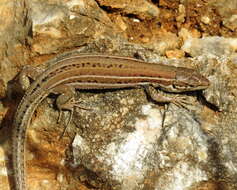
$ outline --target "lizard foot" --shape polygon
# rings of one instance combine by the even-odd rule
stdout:
[[[73,113],[74,113],[74,109],[77,108],[85,110],[93,110],[90,108],[88,108],[81,105],[82,101],[77,101],[72,97],[68,99],[68,95],[66,98],[62,93],[57,99],[56,103],[59,110],[59,114],[58,118],[57,123],[59,123],[61,119],[63,111],[65,110],[70,112],[70,115],[68,120],[66,124],[62,134],[61,135],[59,139],[61,139],[64,135],[72,119]]]

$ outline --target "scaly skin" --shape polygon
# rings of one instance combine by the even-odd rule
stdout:
[[[168,92],[180,92],[200,90],[207,88],[209,84],[209,81],[194,70],[181,67],[176,67],[159,64],[149,63],[134,59],[122,57],[99,55],[83,55],[79,56],[66,57],[61,60],[57,60],[53,63],[41,74],[36,79],[27,90],[19,105],[14,118],[13,141],[13,158],[14,182],[15,190],[26,190],[27,186],[25,180],[25,148],[26,130],[31,120],[33,114],[39,103],[47,97],[51,93],[59,92],[61,93],[65,87],[69,87],[72,89],[100,89],[123,88],[142,86],[149,86],[147,93],[152,92],[151,97],[155,97],[153,88],[159,88]],[[159,102],[172,102],[172,100],[164,97],[163,100],[159,95],[160,100],[157,98],[153,98]],[[66,105],[58,105],[59,108],[67,109]],[[74,107],[68,107],[69,111]],[[59,89],[61,85],[63,88]]]

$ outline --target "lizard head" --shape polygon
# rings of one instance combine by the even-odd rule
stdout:
[[[208,79],[207,79],[199,73],[191,69],[183,68],[181,69],[176,72],[176,81],[175,79],[173,86],[172,84],[173,91],[177,92],[192,91],[197,90],[201,90],[206,89],[209,85],[210,84]]]
[[[175,78],[172,80],[170,80],[170,83],[165,85],[159,84],[159,87],[166,91],[171,92],[183,92],[190,91],[201,90],[206,89],[209,85],[210,84],[208,79],[207,79],[199,73],[196,71],[192,69],[178,67],[180,68],[175,71]]]

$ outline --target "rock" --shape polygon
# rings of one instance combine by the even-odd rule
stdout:
[[[234,0],[225,0],[227,1],[222,0],[220,1],[214,1],[214,5],[215,5],[218,12],[223,19],[223,25],[228,28],[232,31],[233,31],[233,37],[237,37],[237,16],[236,12],[237,6],[237,2]],[[225,3],[225,6],[223,6],[223,3]]]
[[[76,123],[84,123],[89,120],[82,118],[91,118],[90,123],[82,126],[84,132],[79,132],[76,136],[72,144],[73,150],[73,154],[71,159],[75,161],[73,164],[78,166],[82,165],[85,169],[91,171],[87,175],[87,183],[91,184],[91,175],[96,176],[100,176],[97,181],[99,187],[107,186],[107,189],[119,190],[128,189],[165,189],[163,190],[175,189],[178,183],[180,189],[184,189],[192,184],[208,180],[213,175],[209,172],[213,169],[211,165],[211,157],[209,147],[213,144],[208,140],[208,136],[202,131],[202,126],[200,126],[198,121],[194,122],[188,111],[172,106],[166,114],[163,128],[162,123],[163,116],[158,107],[151,104],[145,104],[140,108],[142,115],[134,120],[133,113],[128,110],[139,109],[135,103],[140,99],[144,101],[142,97],[136,100],[130,99],[128,95],[123,95],[122,102],[132,101],[126,106],[127,110],[124,114],[123,111],[124,107],[118,106],[118,110],[114,112],[108,111],[114,107],[107,104],[107,111],[101,110],[100,105],[98,108],[100,110],[94,119],[90,117],[91,113],[84,112],[83,115]],[[196,112],[198,118],[203,121],[200,116],[202,108],[201,105]],[[98,126],[97,120],[101,120],[103,124],[102,128]],[[124,123],[129,125],[124,128]],[[123,117],[122,123],[119,118]]]
[[[202,55],[206,55],[210,57],[216,56],[220,57],[224,55],[229,55],[233,54],[236,50],[237,44],[237,39],[235,38],[214,37],[213,37],[206,37],[199,39],[195,38],[191,38],[185,41],[183,47],[182,45],[182,50],[189,54],[193,57],[196,57]]]
[[[148,1],[144,0],[128,0],[130,1],[124,0],[117,1],[111,0],[98,0],[100,6],[106,7],[109,9],[116,10],[119,12],[123,12],[121,13],[126,14],[135,15],[142,19],[149,19],[156,18],[159,16],[160,12],[158,7]]]
[[[192,29],[190,32],[189,30],[185,28],[181,28],[181,29],[178,34],[180,38],[181,37],[182,38],[184,42],[188,39],[191,38],[199,38],[201,37],[201,33],[199,32],[195,29]]]
[[[3,80],[0,78],[0,99],[5,97],[6,95],[6,87]]]
[[[62,2],[56,2],[52,3],[46,2],[43,3],[35,0],[36,1],[30,1],[32,9],[32,23],[34,40],[33,43],[33,51],[40,54],[53,53],[58,52],[64,48],[71,48],[77,46],[82,46],[88,43],[97,38],[103,38],[103,35],[109,34],[113,35],[117,32],[115,30],[111,30],[113,27],[111,22],[107,15],[99,8],[95,1],[91,0],[87,1],[83,0],[68,1]]]
[[[205,24],[209,24],[210,22],[210,18],[207,16],[202,16],[201,18],[201,22],[203,22]]]
[[[8,81],[12,80],[16,75],[19,70],[19,66],[26,64],[29,58],[29,51],[25,46],[27,43],[28,39],[27,35],[29,34],[31,21],[28,19],[28,6],[22,6],[25,4],[25,0],[19,1],[12,0],[14,1],[3,0],[0,4],[0,21],[1,25],[0,30],[0,71],[1,89],[1,93],[0,97],[3,98],[6,96],[7,85]]]
[[[167,50],[166,52],[166,56],[169,58],[181,58],[185,56],[185,55],[184,51],[180,50]]]
[[[10,158],[12,150],[11,143],[12,122],[16,107],[23,93],[18,91],[17,76],[23,65],[31,65],[47,68],[53,61],[45,62],[63,53],[62,57],[84,53],[99,53],[133,57],[154,63],[160,63],[196,69],[210,80],[210,85],[205,91],[175,94],[186,98],[187,102],[184,108],[169,104],[166,108],[150,101],[142,89],[113,90],[100,92],[96,91],[77,91],[75,97],[82,105],[90,110],[75,109],[72,120],[64,137],[58,140],[70,116],[66,110],[57,124],[59,112],[55,107],[56,95],[51,95],[43,100],[34,113],[28,129],[26,159],[28,175],[27,180],[30,189],[101,189],[155,190],[153,189],[212,190],[223,189],[236,190],[237,153],[237,99],[237,74],[236,12],[236,0],[203,1],[163,0],[157,1],[135,0],[125,1],[103,0],[19,1],[2,0],[0,6],[0,121],[1,125],[0,130],[0,190],[9,190],[9,180],[12,176]]]

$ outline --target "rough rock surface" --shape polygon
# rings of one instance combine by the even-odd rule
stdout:
[[[100,92],[88,91],[78,91],[76,98],[82,102],[83,107],[87,107],[91,110],[76,109],[66,134],[62,139],[58,139],[62,132],[69,116],[68,112],[64,112],[61,122],[57,123],[58,113],[55,107],[56,96],[53,95],[45,99],[35,112],[28,130],[26,159],[27,171],[27,179],[30,189],[42,189],[125,190],[236,190],[237,186],[237,68],[237,0],[205,1],[201,0],[181,1],[162,0],[158,1],[140,0],[119,1],[97,0],[29,0],[16,1],[2,0],[0,4],[0,148],[0,189],[5,190],[12,189],[11,140],[12,121],[16,108],[23,94],[22,89],[17,80],[17,75],[24,65],[32,65],[47,68],[44,62],[62,53],[70,52],[74,54],[87,53],[99,53],[135,57],[150,62],[156,62],[196,69],[210,80],[210,87],[202,92],[182,94],[191,103],[184,108],[170,104],[166,106],[152,103],[142,89],[117,90]]]

